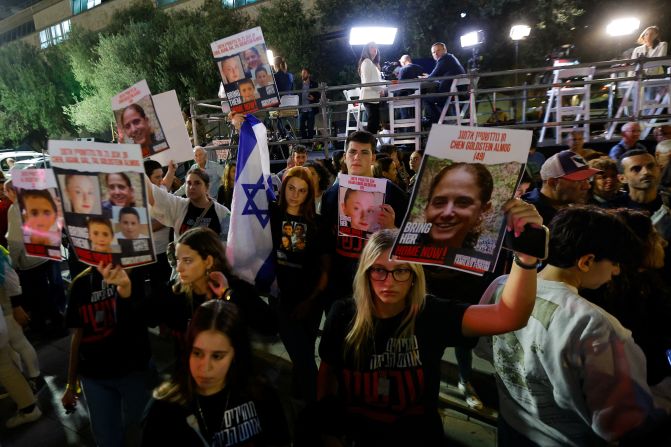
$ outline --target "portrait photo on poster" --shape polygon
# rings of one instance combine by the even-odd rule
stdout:
[[[89,265],[113,263],[125,268],[155,262],[151,228],[147,202],[141,153],[138,145],[49,140],[49,147],[56,183],[61,196],[64,219],[68,237],[79,261]]]
[[[145,158],[169,149],[169,146],[156,111],[148,84],[144,80],[112,97],[112,108],[115,117],[119,142],[127,144],[140,144],[142,151],[142,157]]]
[[[252,113],[260,109],[280,105],[274,78],[267,55],[267,49],[260,26],[210,43],[217,68],[222,80],[223,94],[219,93],[219,97],[225,97],[232,111],[238,113]]]
[[[520,175],[521,165],[517,162],[489,165],[474,163],[455,162],[426,155],[422,165],[422,172],[413,194],[407,220],[402,227],[403,238],[399,241],[399,258],[430,264],[449,266],[461,255],[483,260],[478,267],[489,267],[491,260],[500,245],[501,228],[504,223],[504,215],[498,210],[510,197],[510,191],[514,191]]]
[[[24,189],[16,188],[23,222],[23,227],[24,243],[31,244],[42,245],[50,247],[59,247],[61,242],[61,226],[59,223],[59,214],[58,197],[55,188],[43,189]]]
[[[381,229],[380,217],[384,203],[386,188],[386,179],[352,176],[340,174],[338,178],[340,187],[338,199],[339,205],[339,219],[338,232],[339,236],[354,237],[367,239],[372,234]]]

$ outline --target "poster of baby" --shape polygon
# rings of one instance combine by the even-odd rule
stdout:
[[[137,144],[114,144],[50,140],[48,145],[55,177],[62,200],[63,214],[68,235],[78,259],[85,264],[94,265],[112,263],[126,268],[155,262],[155,256],[144,179],[141,147]]]
[[[58,195],[55,177],[51,169],[19,169],[13,168],[10,173],[17,193],[17,198],[22,220],[22,229],[26,253],[31,256],[57,260],[61,260],[61,236],[63,225],[63,213],[60,199]]]
[[[369,235],[381,229],[380,221],[381,207],[384,203],[386,188],[386,179],[339,174],[338,178],[339,186],[339,221],[338,230],[339,236],[357,237],[367,239]]]
[[[251,113],[264,108],[279,106],[280,102],[274,78],[267,55],[267,50],[261,28],[256,27],[231,36],[221,39],[210,44],[218,70],[221,76],[226,98],[232,111],[238,113]]]

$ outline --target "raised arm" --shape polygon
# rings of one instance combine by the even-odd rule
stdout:
[[[535,268],[538,258],[520,253],[515,253],[516,259],[504,287],[501,298],[497,303],[489,305],[474,305],[467,308],[462,321],[462,333],[467,336],[491,335],[513,331],[525,326],[534,306],[536,295],[536,278],[537,272]],[[507,228],[515,232],[516,237],[523,233],[525,224],[542,225],[542,219],[534,206],[517,199],[507,201],[503,208],[507,215]]]

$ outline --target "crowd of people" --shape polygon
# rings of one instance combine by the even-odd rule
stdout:
[[[53,338],[70,329],[70,351],[62,403],[65,412],[80,411],[78,401],[84,397],[96,445],[347,446],[445,446],[445,431],[438,411],[442,356],[447,347],[455,347],[459,373],[458,387],[469,407],[479,411],[484,405],[471,382],[473,349],[494,364],[499,399],[498,438],[500,446],[627,444],[668,445],[671,404],[671,285],[666,255],[671,234],[669,126],[659,126],[655,151],[639,140],[640,124],[631,122],[622,127],[622,139],[607,154],[585,147],[582,131],[568,134],[566,149],[547,158],[533,146],[519,194],[502,205],[506,228],[517,237],[544,225],[549,228],[547,260],[523,252],[503,253],[496,272],[479,276],[397,260],[390,255],[422,166],[423,150],[407,153],[392,145],[378,144],[379,103],[367,102],[368,130],[353,131],[331,160],[309,160],[307,147],[295,144],[285,169],[272,177],[277,196],[269,211],[278,294],[262,297],[255,285],[238,277],[225,255],[236,174],[236,162],[217,163],[198,145],[183,185],[177,185],[175,163],[164,167],[152,160],[145,161],[145,182],[157,263],[127,270],[111,264],[86,267],[71,260],[72,281],[66,295],[58,263],[27,256],[17,200],[11,181],[5,181],[0,204],[0,229],[6,221],[6,250],[0,249],[0,381],[18,409],[4,424],[11,429],[42,417],[36,396],[45,386],[37,355],[23,330]],[[470,246],[479,237],[472,229],[492,206],[493,180],[482,164],[454,163],[440,170],[431,182],[423,215],[432,228],[423,241],[439,247]],[[339,199],[339,173],[386,179],[384,202],[365,218],[377,230],[368,239],[338,234],[339,216],[348,205]],[[257,369],[249,334],[278,335],[292,362],[291,398],[298,416],[291,419],[271,380]],[[108,237],[140,238],[135,202],[137,183],[121,172],[104,176],[108,199],[99,204],[102,211],[120,206],[121,233]],[[174,343],[173,366],[157,381],[148,327],[156,327]],[[90,177],[73,175],[63,179],[69,211],[91,208]],[[358,68],[363,83],[379,81],[379,49],[371,43],[363,49]],[[463,68],[441,42],[431,46],[437,68],[428,77],[443,76]],[[301,71],[302,106],[317,102],[308,68]],[[301,109],[301,130],[309,136],[314,124],[314,109]],[[275,61],[276,82],[294,85],[282,59]],[[401,60],[409,76],[424,77],[407,54]],[[384,90],[371,85],[361,94],[365,100],[380,97]],[[239,69],[221,66],[227,78],[240,77]],[[239,130],[246,117],[230,114],[231,123]]]

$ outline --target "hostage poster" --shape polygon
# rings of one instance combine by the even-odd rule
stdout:
[[[339,216],[338,235],[343,236],[367,239],[369,235],[381,229],[379,218],[381,207],[384,203],[387,179],[339,174],[338,178],[339,186],[339,195],[338,199],[339,209]]]
[[[260,26],[231,36],[221,39],[211,43],[212,52],[223,83],[225,95],[232,111],[238,113],[251,113],[264,108],[279,106],[279,98],[273,74],[267,56],[267,50]]]
[[[142,149],[142,157],[145,158],[169,149],[167,140],[158,118],[152,97],[146,81],[143,80],[111,98],[112,108],[116,122],[120,142],[126,144],[139,144]]]
[[[525,165],[531,141],[531,131],[496,128],[483,128],[462,126],[434,125],[430,133],[425,153],[407,212],[391,254],[400,260],[443,266],[480,275],[486,272],[494,270],[505,232],[505,222],[501,207],[508,200],[513,197]]]
[[[63,226],[63,213],[60,199],[58,195],[55,177],[51,169],[15,169],[11,169],[11,177],[17,193],[17,198],[22,220],[22,229],[26,253],[31,256],[57,260],[61,260],[61,234]]]
[[[142,159],[140,148],[137,144],[113,144],[51,140],[48,145],[53,169],[62,200],[63,213],[68,235],[78,259],[85,264],[94,265],[112,263],[126,268],[155,262],[155,254],[152,241],[151,222],[148,211]]]

